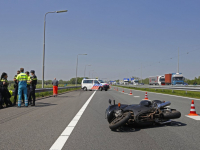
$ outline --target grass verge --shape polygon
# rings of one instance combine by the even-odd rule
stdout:
[[[136,90],[147,91],[151,92],[160,93],[174,95],[187,97],[194,98],[200,98],[200,92],[190,91],[175,90],[169,89],[159,89],[145,88],[129,87],[119,86],[115,86],[118,87],[132,89]]]
[[[54,95],[53,94],[53,91],[48,91],[50,92],[46,92],[36,93],[35,95],[37,100],[38,97],[39,98],[50,96]],[[82,88],[80,87],[78,88],[72,88],[66,89],[58,90],[58,94],[65,93],[65,92],[74,91]],[[14,102],[14,96],[12,96],[10,100],[12,101],[10,102]]]

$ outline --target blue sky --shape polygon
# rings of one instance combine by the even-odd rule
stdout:
[[[68,9],[68,13],[50,14],[47,15],[46,36],[45,79],[53,79],[55,76],[58,79],[68,80],[76,75],[76,55],[82,53],[87,53],[87,56],[79,56],[78,76],[84,76],[84,66],[88,64],[93,65],[87,68],[86,75],[89,76],[89,70],[94,70],[94,76],[110,79],[123,79],[124,77],[141,76],[141,65],[143,66],[142,73],[143,78],[177,71],[177,61],[178,47],[180,50],[180,70],[186,78],[193,78],[200,75],[200,42],[200,21],[199,17],[200,11],[200,0],[195,0],[191,1],[185,0],[170,0],[166,1],[154,0],[144,0],[142,1],[128,0],[57,0],[0,0],[0,7],[0,72],[4,71],[8,73],[10,79],[12,79],[18,69],[23,66],[27,70],[34,69],[39,79],[41,79],[42,75],[43,28],[44,14],[49,11],[63,10]]]

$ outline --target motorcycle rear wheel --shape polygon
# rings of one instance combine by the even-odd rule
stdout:
[[[110,125],[109,123],[109,127],[111,130],[115,130],[122,126],[126,123],[127,123],[127,122],[129,119],[131,115],[131,113],[130,112],[127,112],[123,113],[121,117],[118,117],[111,121]]]

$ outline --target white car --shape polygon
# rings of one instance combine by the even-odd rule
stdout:
[[[86,91],[89,90],[102,90],[100,91],[104,90],[107,91],[109,89],[109,85],[102,80],[96,79],[83,79],[81,84],[81,88]]]

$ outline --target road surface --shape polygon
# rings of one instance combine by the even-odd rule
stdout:
[[[138,103],[144,98],[145,94],[143,91],[132,91],[134,95],[128,95],[130,91],[129,89],[125,89],[125,95],[120,87],[118,92],[113,89],[107,91],[85,91],[79,90],[60,95],[56,98],[52,97],[36,101],[36,107],[20,108],[14,107],[0,110],[0,149],[5,150],[15,149],[18,150],[40,150],[57,149],[78,150],[82,149],[87,150],[115,150],[119,149],[150,150],[148,149],[157,150],[164,149],[169,150],[200,149],[200,129],[200,120],[196,120],[185,116],[190,112],[191,99],[175,96],[152,93],[147,93],[150,100],[158,99],[167,101],[170,100],[172,104],[170,108],[175,108],[181,112],[182,116],[180,119],[174,120],[171,125],[145,127],[141,128],[135,127],[128,129],[124,132],[113,132],[109,129],[108,124],[105,118],[105,111],[108,106],[108,99],[115,99],[117,103],[119,102],[129,104]],[[197,113],[200,112],[200,101],[196,99],[195,101],[195,105]],[[73,126],[73,122],[76,122]]]

